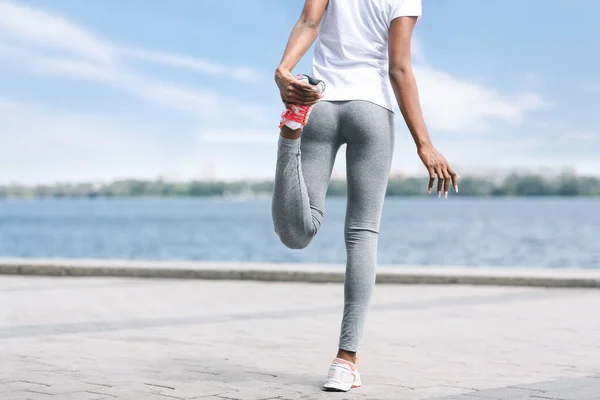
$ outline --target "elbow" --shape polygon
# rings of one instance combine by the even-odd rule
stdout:
[[[319,29],[319,22],[314,19],[307,16],[302,16],[300,20],[300,24],[304,27],[308,29],[318,31]]]
[[[413,72],[410,63],[401,63],[403,64],[391,65],[389,69],[389,77],[393,82],[400,83],[411,77]]]

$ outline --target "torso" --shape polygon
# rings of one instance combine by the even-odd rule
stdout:
[[[313,56],[313,75],[327,84],[324,100],[334,101],[363,100],[372,102],[393,111],[394,98],[388,75],[388,34],[391,21],[398,16],[407,15],[421,16],[421,0],[330,0],[321,23],[320,32]]]

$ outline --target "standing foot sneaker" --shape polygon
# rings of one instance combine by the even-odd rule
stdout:
[[[323,387],[327,391],[332,391],[347,392],[351,389],[360,387],[362,384],[356,365],[348,361],[336,357],[333,361],[330,367],[327,379]]]
[[[292,105],[291,107],[285,110],[281,117],[281,121],[279,128],[286,126],[291,129],[294,130],[300,129],[306,125],[309,116],[313,106],[306,106]],[[325,84],[323,81],[316,79],[304,74],[298,74],[296,79],[314,86],[318,92],[322,94],[325,89]]]

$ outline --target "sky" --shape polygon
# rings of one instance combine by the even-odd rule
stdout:
[[[127,178],[154,179],[256,179],[273,178],[279,118],[283,109],[272,77],[293,26],[304,4],[299,0],[176,0],[107,0],[99,1],[63,0],[0,0],[0,183],[104,182]],[[551,174],[566,168],[588,175],[600,175],[600,53],[597,48],[600,37],[600,2],[593,0],[423,0],[423,17],[416,28],[413,43],[413,63],[426,121],[435,146],[443,153],[461,176],[493,173],[515,168]],[[413,175],[425,173],[399,111],[395,113],[396,141],[393,172]],[[334,176],[344,176],[344,151],[342,147],[335,168]],[[310,51],[293,72],[310,72]]]

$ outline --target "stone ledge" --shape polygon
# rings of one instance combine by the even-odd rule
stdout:
[[[44,259],[0,259],[0,275],[55,276],[88,277],[121,277],[144,278],[265,281],[282,282],[343,283],[344,275],[343,265],[307,264],[281,264],[238,262],[194,262],[160,261],[88,260]],[[386,284],[454,284],[544,287],[600,288],[600,270],[568,269],[510,268],[506,267],[498,268],[481,267],[475,268],[453,267],[442,267],[380,266],[378,270],[377,283]]]

